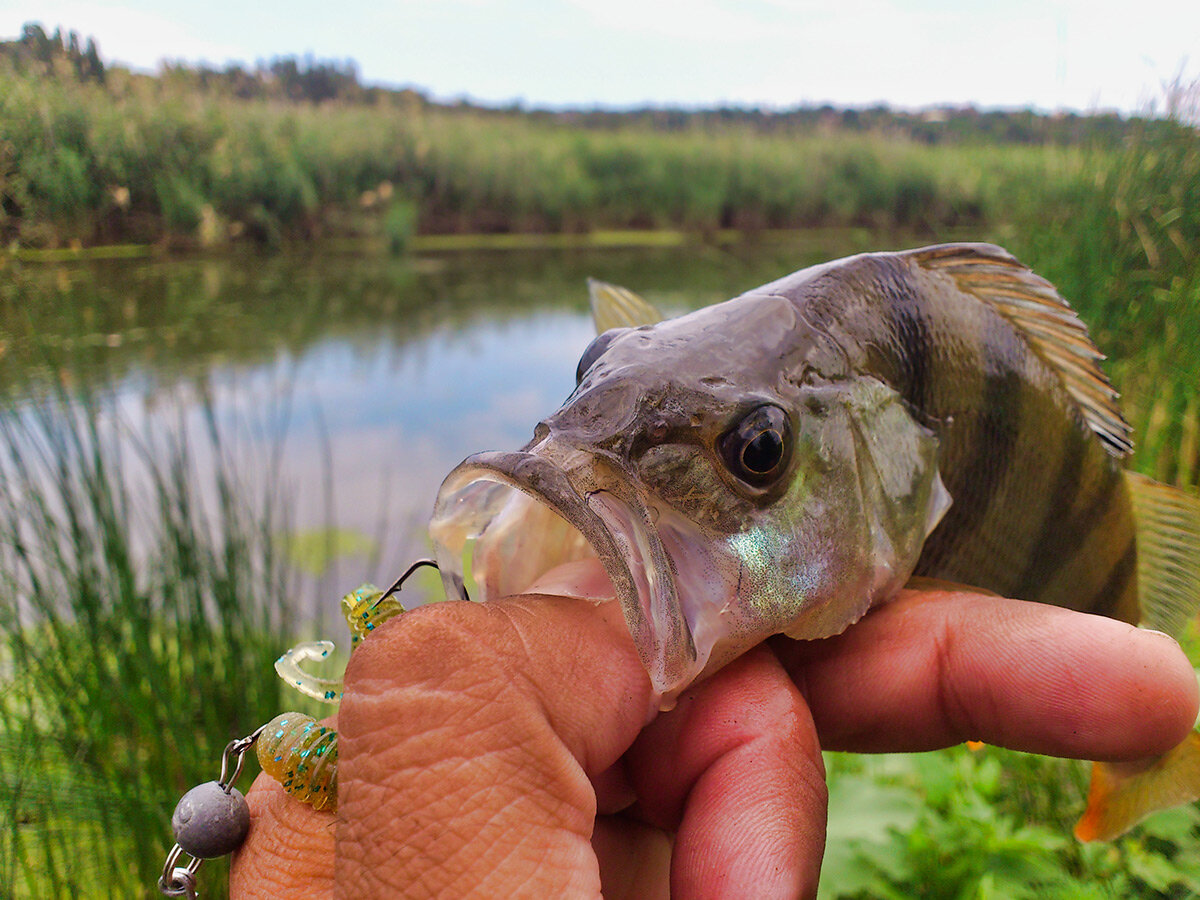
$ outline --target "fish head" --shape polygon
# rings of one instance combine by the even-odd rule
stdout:
[[[475,541],[467,562],[482,600],[520,592],[556,563],[595,555],[608,573],[635,643],[664,707],[687,685],[777,632],[810,639],[839,632],[908,579],[926,536],[949,503],[937,473],[935,437],[915,421],[896,392],[875,378],[844,371],[842,359],[822,336],[808,333],[791,303],[780,296],[748,296],[650,326],[615,329],[598,337],[581,358],[576,389],[559,411],[537,424],[533,439],[518,451],[473,454],[450,473],[438,494],[431,529],[449,595],[465,596],[463,566],[466,544]]]

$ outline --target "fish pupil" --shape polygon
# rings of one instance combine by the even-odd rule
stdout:
[[[787,415],[779,406],[763,405],[751,411],[724,435],[719,444],[721,455],[730,471],[741,480],[756,487],[765,487],[780,476],[786,468],[791,449],[791,431]]]
[[[768,474],[779,465],[783,455],[783,439],[779,432],[772,430],[765,430],[756,435],[745,447],[742,453],[742,462],[747,470],[759,475]]]

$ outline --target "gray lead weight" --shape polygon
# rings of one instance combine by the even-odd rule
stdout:
[[[172,826],[176,842],[186,853],[198,859],[211,859],[231,853],[244,842],[250,823],[249,809],[243,795],[236,788],[227,793],[217,781],[209,781],[188,791],[180,800],[172,816]]]

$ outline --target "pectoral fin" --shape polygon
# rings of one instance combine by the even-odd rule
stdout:
[[[1087,809],[1075,827],[1075,836],[1082,841],[1111,840],[1121,835],[1150,813],[1200,799],[1200,733],[1194,731],[1179,745],[1160,757],[1132,763],[1094,763]]]

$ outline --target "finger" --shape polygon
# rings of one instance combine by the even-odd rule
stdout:
[[[623,816],[602,816],[597,819],[592,838],[592,845],[598,860],[601,876],[601,887],[604,900],[671,900],[670,872],[672,855],[672,837],[667,831]]]
[[[319,811],[288,796],[276,780],[265,774],[259,774],[246,796],[251,815],[251,826],[246,840],[234,858],[230,873],[230,896],[236,900],[251,900],[255,898],[327,898],[333,896],[334,814]]]
[[[626,756],[626,768],[639,793],[641,813],[652,823],[677,830],[671,876],[672,897],[744,897],[749,884],[756,898],[814,896],[823,852],[827,798],[823,763],[813,722],[799,692],[773,655],[759,647],[681,696],[678,706],[649,725]]]
[[[339,714],[340,749],[337,878],[349,896],[381,895],[526,896],[594,896],[601,890],[598,867],[590,842],[597,804],[588,776],[608,770],[634,739],[646,719],[651,687],[618,610],[564,598],[528,596],[493,604],[437,604],[389,621],[356,651],[347,670],[345,694]]]
[[[1195,673],[1173,639],[1113,620],[1043,605],[968,593],[906,591],[835,638],[811,642],[772,640],[773,650],[804,690],[825,748],[871,751],[926,750],[972,739],[1030,752],[1100,760],[1135,759],[1160,754],[1181,741],[1195,722],[1198,701]]]

